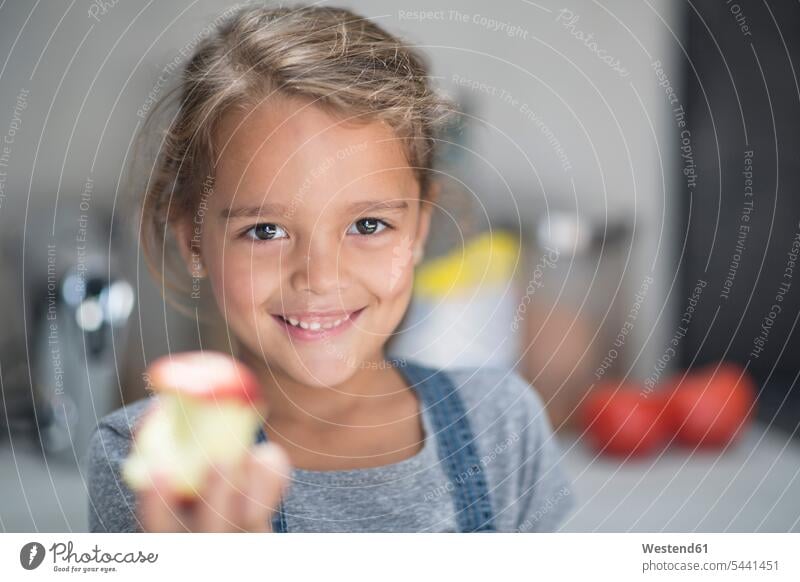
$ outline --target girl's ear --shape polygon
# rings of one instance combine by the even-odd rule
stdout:
[[[176,239],[177,245],[188,272],[191,277],[201,278],[206,276],[207,273],[200,254],[199,244],[193,244],[194,232],[192,221],[183,219],[179,221],[172,226],[173,233]]]

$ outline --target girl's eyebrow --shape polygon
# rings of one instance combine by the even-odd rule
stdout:
[[[347,207],[349,212],[356,212],[364,210],[386,210],[407,209],[408,205],[407,201],[402,199],[391,199],[387,200],[371,200],[356,202]]]
[[[279,203],[272,203],[266,202],[259,206],[247,206],[235,208],[231,207],[222,210],[220,214],[220,219],[227,219],[245,217],[257,217],[263,215],[284,215],[288,214],[288,210],[287,206]],[[401,199],[390,199],[388,200],[370,200],[355,202],[347,207],[347,212],[356,212],[366,210],[402,210],[408,208],[408,201]]]
[[[224,209],[220,212],[220,219],[226,219],[244,217],[257,217],[263,214],[274,214],[283,215],[288,213],[286,206],[282,204],[265,202],[259,206],[245,206],[236,208],[232,207]]]

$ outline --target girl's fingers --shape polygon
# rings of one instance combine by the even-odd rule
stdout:
[[[209,471],[207,485],[203,491],[203,495],[198,505],[196,519],[197,531],[206,532],[217,532],[238,531],[236,511],[236,496],[241,495],[240,488],[237,484],[236,468],[223,465],[215,465]]]
[[[140,519],[145,532],[171,532],[186,531],[181,524],[176,507],[176,500],[168,487],[161,477],[155,475],[153,486],[140,492],[138,498],[140,506]]]
[[[263,443],[254,447],[247,456],[245,465],[246,471],[246,485],[243,500],[243,513],[242,520],[244,530],[254,532],[264,532],[271,531],[270,523],[271,517],[281,498],[287,484],[290,468],[288,456],[280,446],[274,443]]]
[[[198,498],[183,511],[179,498],[159,479],[154,479],[154,486],[141,492],[139,496],[141,519],[144,532],[166,532],[187,531],[214,532],[239,531],[262,532],[271,531],[270,519],[281,498],[287,484],[290,471],[288,455],[276,443],[262,443],[252,448],[238,466],[217,465],[211,468]]]

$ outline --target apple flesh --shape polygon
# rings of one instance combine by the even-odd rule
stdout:
[[[237,464],[253,444],[256,431],[263,418],[259,386],[256,378],[246,367],[229,356],[215,352],[189,352],[162,357],[147,368],[157,397],[135,427],[132,449],[122,468],[123,478],[134,491],[152,487],[155,475],[161,476],[178,495],[187,501],[195,498],[211,464]]]

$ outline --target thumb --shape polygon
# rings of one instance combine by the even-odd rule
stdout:
[[[291,467],[288,455],[281,446],[273,442],[265,442],[255,446],[250,457],[250,463],[249,494],[251,498],[270,508],[275,508],[288,487]]]

